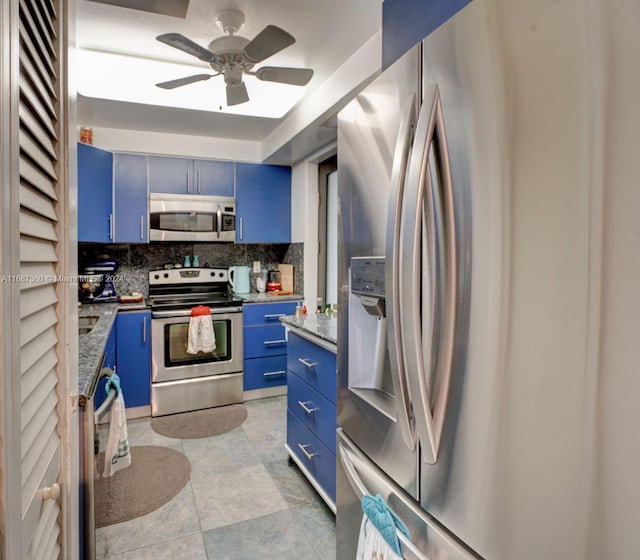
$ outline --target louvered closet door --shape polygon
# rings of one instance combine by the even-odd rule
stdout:
[[[61,499],[43,499],[43,489],[60,482],[61,456],[61,435],[58,358],[58,338],[56,332],[58,317],[56,279],[57,269],[56,203],[60,185],[58,181],[61,147],[59,139],[59,77],[58,2],[49,0],[19,0],[19,94],[20,254],[20,348],[21,457],[22,557],[37,560],[55,559],[61,556]]]

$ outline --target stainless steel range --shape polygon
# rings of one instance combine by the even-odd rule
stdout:
[[[152,319],[151,323],[152,339],[152,382],[151,395],[152,417],[242,402],[243,380],[242,300],[234,296],[228,289],[227,269],[218,268],[182,268],[166,270],[154,270],[149,272],[149,291]],[[199,305],[210,306],[217,346],[212,352],[192,354],[187,353],[188,331],[191,309]]]

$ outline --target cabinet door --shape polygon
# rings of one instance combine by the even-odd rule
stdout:
[[[193,163],[193,159],[156,156],[149,156],[149,191],[157,193],[167,193],[194,194]]]
[[[147,181],[147,156],[115,153],[114,158],[114,190],[115,212],[115,241],[119,243],[148,243],[148,204]]]
[[[236,163],[236,212],[237,216],[236,231],[236,242],[243,243],[288,243],[291,239],[291,167],[253,164]]]
[[[382,69],[384,70],[411,48],[469,3],[472,0],[433,0],[429,2],[422,0],[384,0],[382,8]]]
[[[195,194],[232,197],[235,195],[235,164],[231,162],[195,159],[194,162],[194,188]]]
[[[150,312],[131,312],[119,313],[117,317],[117,328],[118,334],[116,343],[118,372],[125,402],[127,408],[150,405],[150,389],[151,385],[150,372]]]
[[[108,243],[113,242],[112,189],[113,159],[112,153],[92,146],[79,143],[78,148],[78,241]]]

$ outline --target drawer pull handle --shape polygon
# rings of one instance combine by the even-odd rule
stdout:
[[[305,449],[311,446],[309,445],[311,444],[300,444],[299,442],[298,446],[299,448],[308,460],[311,460],[315,455],[316,457],[317,453],[310,453]]]
[[[285,314],[279,313],[281,314],[266,314],[263,316],[265,320],[276,319],[278,319],[282,317],[285,317]]]
[[[299,406],[304,410],[307,415],[312,414],[319,409],[316,408],[310,408],[306,405],[311,404],[313,404],[309,401],[297,401]]]
[[[277,345],[286,344],[288,340],[284,339],[279,339],[281,340],[272,340],[264,341],[264,345],[266,346],[273,345]]]
[[[281,376],[285,374],[286,374],[286,370],[278,370],[280,371],[267,372],[263,372],[263,376],[266,377],[270,377]]]
[[[308,368],[312,368],[311,369],[318,365],[318,363],[316,362],[312,362],[307,359],[303,358],[298,358],[299,363],[300,362]]]

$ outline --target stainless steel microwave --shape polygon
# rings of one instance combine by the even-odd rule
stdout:
[[[191,241],[214,242],[235,242],[235,198],[199,195],[150,193],[149,198],[149,241]]]

